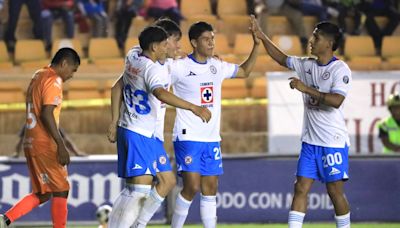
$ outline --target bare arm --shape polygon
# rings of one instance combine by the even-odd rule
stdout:
[[[390,142],[389,138],[386,136],[382,136],[384,137],[381,137],[382,144],[387,148],[394,152],[400,152],[400,145],[392,144],[394,143]]]
[[[254,16],[252,16],[251,21],[251,26],[250,31],[252,32],[253,40],[253,47],[251,52],[247,59],[242,63],[240,65],[238,71],[238,77],[248,77],[250,74],[253,68],[257,58],[258,54],[258,50],[260,42],[260,41],[256,36],[256,26],[257,26],[252,19],[253,19]]]
[[[122,101],[122,87],[123,89],[122,80],[122,76],[120,76],[111,89],[111,112],[112,120],[109,127],[108,132],[108,138],[110,142],[114,143],[116,140],[116,134],[117,124],[119,117],[120,105],[121,107]]]
[[[252,17],[252,21],[255,25],[254,30],[255,28],[254,33],[262,42],[266,51],[276,62],[285,67],[287,67],[286,62],[288,55],[286,54],[281,50],[271,41],[269,37],[262,32],[260,27],[259,26],[257,21],[253,15]]]
[[[57,157],[58,161],[62,166],[67,165],[70,163],[70,157],[63,140],[59,130],[58,130],[56,122],[54,118],[53,111],[56,106],[50,105],[44,105],[41,114],[41,120],[43,123],[47,131],[57,144]]]
[[[172,106],[177,107],[183,109],[192,111],[192,112],[203,120],[203,122],[208,122],[211,118],[211,112],[206,108],[199,106],[195,105],[180,98],[169,92],[163,88],[161,87],[160,87],[153,90],[153,94],[161,101]]]
[[[331,107],[338,108],[340,107],[345,98],[344,96],[336,93],[325,93],[321,92],[314,88],[308,86],[303,83],[300,79],[293,77],[289,78],[290,82],[290,86],[292,89],[296,89],[303,93],[305,93],[309,95],[315,99],[319,101],[320,104],[323,104]]]

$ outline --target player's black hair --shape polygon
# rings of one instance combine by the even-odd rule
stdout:
[[[61,63],[64,59],[73,64],[80,65],[80,58],[78,54],[74,49],[67,47],[66,47],[58,50],[52,59],[51,62],[52,65],[57,65]]]
[[[200,21],[201,22],[197,22],[193,24],[192,24],[189,30],[189,40],[193,40],[193,39],[197,40],[201,35],[204,32],[208,31],[212,32],[213,30],[213,29],[212,25],[206,22]]]
[[[340,28],[336,25],[330,22],[324,21],[319,23],[316,26],[318,32],[322,34],[321,35],[330,37],[333,41],[332,50],[334,51],[340,46],[343,41],[343,34]]]
[[[154,22],[155,27],[156,26],[158,26],[162,28],[167,32],[168,36],[176,35],[179,37],[183,36],[182,35],[181,29],[179,27],[175,22],[168,18],[161,18]]]
[[[168,36],[166,31],[162,28],[158,26],[148,26],[140,33],[139,38],[139,43],[142,50],[148,50],[151,44],[154,43],[159,43],[165,40],[167,40]]]

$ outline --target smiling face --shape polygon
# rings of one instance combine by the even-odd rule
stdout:
[[[197,53],[200,55],[207,57],[212,57],[214,53],[215,42],[214,37],[214,32],[210,31],[205,31],[195,40],[193,40],[191,41],[195,51]]]
[[[167,57],[168,47],[168,39],[157,43],[153,43],[154,53],[155,51],[155,56],[158,61],[163,61]]]
[[[178,52],[180,48],[180,42],[181,36],[177,35],[178,34],[174,34],[170,36],[169,37],[167,43],[167,58],[176,58],[174,57],[178,56]]]

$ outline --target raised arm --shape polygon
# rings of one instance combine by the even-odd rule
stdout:
[[[120,107],[122,103],[122,86],[123,88],[122,81],[122,75],[121,75],[114,84],[111,89],[111,112],[112,120],[108,129],[108,133],[107,135],[110,142],[114,143],[116,140],[116,136],[117,124],[119,117]]]
[[[247,59],[242,63],[239,66],[237,77],[248,77],[250,74],[253,68],[257,58],[259,49],[260,39],[256,37],[257,26],[254,22],[253,20],[254,16],[252,14],[251,20],[251,24],[250,31],[252,32],[253,40],[253,47],[251,52]]]
[[[172,106],[177,107],[183,109],[192,111],[196,116],[200,117],[203,121],[204,122],[208,122],[211,118],[211,112],[206,108],[199,106],[195,105],[180,98],[169,92],[163,88],[161,87],[157,87],[159,88],[154,89],[152,93],[161,101]]]
[[[255,26],[254,27],[254,33],[262,42],[267,52],[276,62],[285,67],[287,67],[286,62],[287,57],[288,59],[288,55],[286,54],[281,50],[271,41],[269,37],[262,32],[255,17],[252,14],[251,18],[252,22]]]

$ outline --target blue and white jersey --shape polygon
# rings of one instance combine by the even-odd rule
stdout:
[[[303,93],[304,111],[304,115],[302,137],[302,141],[312,145],[327,147],[332,147],[343,148],[345,144],[350,145],[349,138],[343,113],[344,101],[338,109],[321,104],[318,100],[313,98],[307,94]],[[311,58],[289,56],[286,63],[288,68],[294,70],[297,74],[302,82],[309,86],[314,88],[323,93],[335,93],[340,94],[346,97],[351,86],[352,78],[350,70],[346,63],[334,57],[327,65],[319,65],[315,59]]]
[[[227,78],[232,78],[236,76],[238,69],[238,65],[225,62],[215,58],[210,58],[204,63],[199,63],[190,55],[182,59],[175,60],[172,65],[172,81],[173,92],[179,97],[187,101],[200,106],[206,107],[212,112],[212,119],[207,123],[203,122],[199,117],[195,115],[190,111],[177,108],[174,128],[173,131],[173,140],[207,142],[217,142],[221,140],[220,133],[221,96],[221,91],[222,81]]]
[[[158,109],[157,120],[155,129],[154,136],[162,141],[164,141],[164,125],[166,109],[166,104],[160,101],[160,109]],[[172,63],[174,60],[168,57],[162,65],[159,61],[155,62],[160,66],[161,70],[165,72],[160,77],[161,84],[163,85],[164,89],[169,90],[169,89],[171,85],[171,67]],[[140,56],[142,49],[138,46],[134,46],[127,55]]]
[[[156,122],[160,107],[160,102],[152,93],[153,90],[160,87],[163,87],[163,83],[160,78],[164,78],[166,73],[160,66],[145,56],[132,54],[133,48],[127,55],[125,61],[125,67],[122,79],[123,81],[123,103],[120,110],[120,116],[118,126],[125,128],[147,137],[152,137],[155,131]]]

